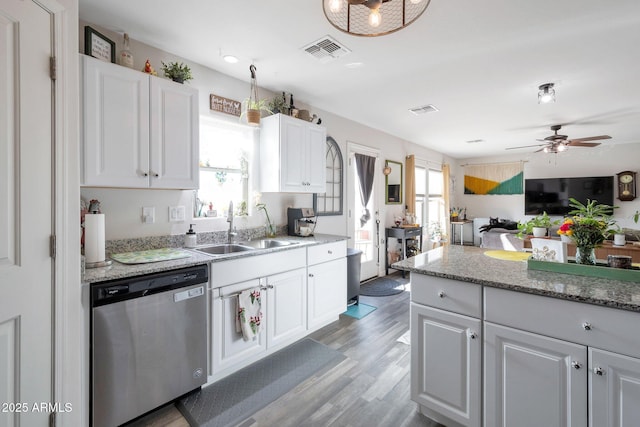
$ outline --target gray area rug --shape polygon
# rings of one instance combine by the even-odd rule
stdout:
[[[311,339],[307,338],[297,342],[231,375],[180,400],[176,405],[192,427],[218,427],[235,425],[274,401],[323,368],[336,365],[346,358],[343,354]]]
[[[405,290],[405,285],[409,281],[400,277],[397,279],[393,279],[386,276],[384,277],[379,277],[367,283],[361,284],[360,289],[360,295],[377,297],[394,295],[401,293]]]

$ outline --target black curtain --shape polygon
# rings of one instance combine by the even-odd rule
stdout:
[[[355,162],[359,180],[359,185],[361,200],[361,202],[364,207],[363,213],[360,219],[361,226],[365,225],[371,217],[369,210],[366,208],[372,192],[374,180],[375,164],[376,158],[374,157],[356,153],[355,156]]]

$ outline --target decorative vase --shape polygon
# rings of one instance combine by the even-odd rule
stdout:
[[[577,246],[575,259],[577,264],[590,265],[595,265],[596,261],[595,248],[590,246]]]
[[[616,233],[615,235],[614,233],[614,243],[612,243],[616,246],[625,246],[626,242],[626,238],[625,234],[620,233]]]
[[[533,236],[538,238],[543,237],[545,237],[547,233],[547,228],[541,227],[533,227],[532,232],[533,232]]]
[[[276,236],[276,227],[273,225],[269,223],[268,222],[265,226],[265,237],[270,238],[272,238]]]
[[[247,122],[248,124],[258,126],[260,123],[260,110],[252,109],[248,109],[247,112]]]

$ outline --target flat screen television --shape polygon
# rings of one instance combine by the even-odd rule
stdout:
[[[550,215],[565,215],[573,209],[569,206],[569,197],[575,198],[582,203],[586,203],[587,199],[596,200],[601,204],[613,205],[614,195],[614,176],[598,177],[556,178],[534,179],[525,179],[525,215],[536,215],[541,214],[545,211]]]

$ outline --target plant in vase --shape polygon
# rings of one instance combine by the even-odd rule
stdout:
[[[572,235],[571,225],[573,225],[574,224],[573,219],[569,218],[565,218],[564,222],[561,225],[557,232],[557,234],[561,236],[561,241],[568,243],[572,242],[571,234]]]
[[[595,256],[595,248],[600,246],[605,239],[613,230],[615,222],[610,215],[614,207],[604,204],[600,204],[595,200],[587,199],[587,203],[583,204],[575,199],[570,197],[570,207],[575,208],[568,213],[573,216],[572,220],[573,224],[569,225],[569,229],[572,237],[576,245],[576,263],[582,264],[595,265],[596,261]]]
[[[262,210],[265,212],[267,223],[265,226],[265,233],[266,237],[275,237],[276,235],[276,228],[271,222],[267,209],[266,204],[262,203],[256,203],[256,206],[258,210]]]
[[[552,220],[544,210],[543,214],[537,216],[525,222],[518,223],[518,229],[519,231],[516,236],[523,239],[524,235],[528,235],[533,234],[534,237],[544,237],[547,233],[548,228],[554,225],[558,225],[560,220]]]
[[[190,68],[186,65],[182,63],[174,62],[170,62],[166,64],[162,62],[162,70],[164,73],[165,77],[167,77],[178,83],[183,83],[192,79],[193,77]]]

